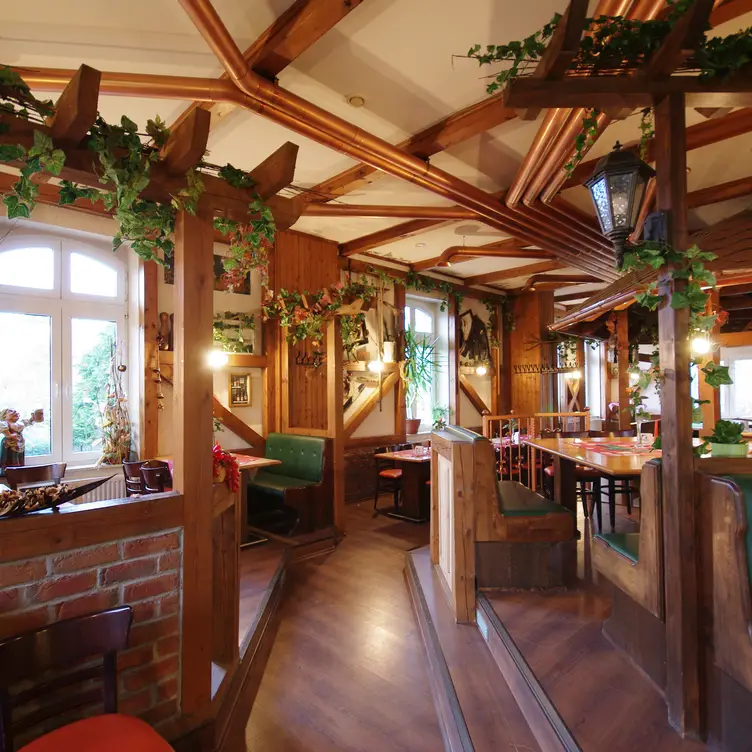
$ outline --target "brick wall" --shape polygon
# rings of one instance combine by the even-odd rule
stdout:
[[[120,711],[140,717],[163,731],[179,712],[180,660],[180,586],[182,555],[182,528],[177,528],[143,536],[124,539],[50,555],[0,564],[0,639],[62,619],[119,605],[130,605],[135,609],[129,649],[119,655]]]

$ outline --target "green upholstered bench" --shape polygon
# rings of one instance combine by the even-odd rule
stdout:
[[[639,558],[639,549],[640,533],[598,533],[593,537],[603,541],[613,550],[630,560],[636,564]]]
[[[497,498],[500,517],[495,526],[502,540],[524,542],[553,542],[573,539],[575,534],[575,518],[571,512],[559,504],[538,494],[517,481],[499,481],[497,485]]]
[[[266,440],[265,457],[278,460],[282,463],[262,469],[248,484],[249,504],[249,524],[269,530],[270,520],[283,519],[288,521],[280,524],[291,529],[280,531],[290,535],[294,532],[308,532],[331,524],[332,510],[331,493],[326,492],[330,485],[327,481],[327,440],[323,438],[293,434],[271,433]],[[291,517],[291,509],[297,514]]]

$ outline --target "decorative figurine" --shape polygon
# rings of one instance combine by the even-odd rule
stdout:
[[[21,419],[18,411],[12,408],[0,409],[0,434],[2,438],[0,445],[0,475],[4,474],[6,466],[23,466],[25,462],[25,440],[22,433],[26,427],[35,423],[40,423],[44,421],[44,413],[42,409],[35,410],[29,419]]]

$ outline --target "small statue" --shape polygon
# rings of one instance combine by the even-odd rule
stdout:
[[[44,413],[42,409],[35,410],[29,419],[21,419],[19,412],[12,408],[0,409],[0,434],[3,438],[0,442],[0,475],[4,474],[6,467],[21,466],[25,465],[25,440],[22,433],[26,427],[35,423],[40,423],[44,421]]]

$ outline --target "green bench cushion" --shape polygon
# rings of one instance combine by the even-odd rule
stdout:
[[[513,481],[498,481],[498,503],[500,513],[505,516],[542,516],[548,514],[569,512],[563,506],[536,493],[519,482]]]
[[[283,497],[286,491],[290,489],[304,488],[316,485],[316,481],[311,481],[270,472],[270,469],[266,469],[259,472],[255,478],[250,481],[248,488],[269,493],[275,496]]]
[[[749,580],[752,587],[752,475],[729,475],[728,478],[736,483],[740,488],[744,498],[745,509],[747,524],[747,529],[745,538],[747,557],[747,563]]]
[[[608,546],[633,562],[637,564],[639,557],[639,543],[640,533],[596,533],[594,537],[603,540]]]
[[[312,484],[321,482],[323,477],[324,457],[326,442],[325,438],[289,434],[271,433],[266,439],[265,457],[278,460],[283,464],[267,468],[263,471],[264,477],[268,474],[307,481]]]

